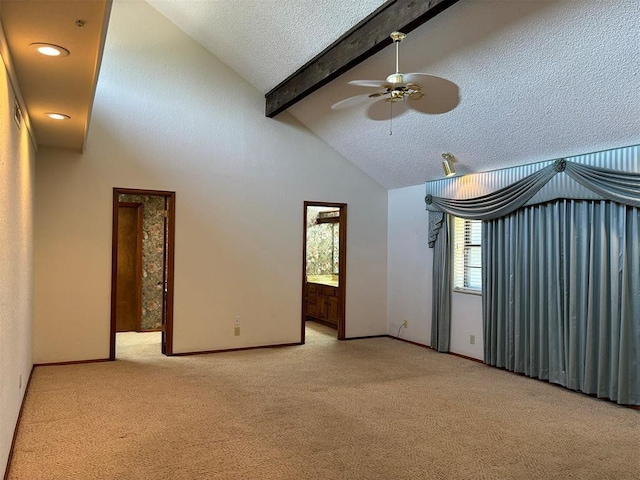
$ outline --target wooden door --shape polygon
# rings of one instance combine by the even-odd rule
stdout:
[[[142,310],[141,293],[142,265],[142,235],[143,203],[118,203],[117,252],[116,313],[116,332],[139,331]]]
[[[171,197],[164,197],[164,210],[165,212],[163,226],[163,261],[162,270],[163,274],[162,287],[162,324],[161,333],[161,352],[166,355],[168,353],[167,342],[167,328],[168,306],[168,270],[170,250],[169,245],[169,219],[167,214],[169,211],[171,201]]]

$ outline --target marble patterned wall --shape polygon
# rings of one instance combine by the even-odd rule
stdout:
[[[162,326],[163,278],[164,217],[164,197],[160,196],[132,195],[122,194],[118,197],[120,202],[134,202],[143,203],[143,210],[142,269],[142,310],[140,330],[157,330]]]
[[[316,220],[318,213],[321,209],[314,207],[308,207],[307,218],[307,275],[337,275],[339,272],[339,223],[325,223],[317,224]]]

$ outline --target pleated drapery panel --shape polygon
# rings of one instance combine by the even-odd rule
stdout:
[[[450,216],[441,214],[438,229],[439,233],[435,241],[432,274],[432,311],[431,334],[431,347],[440,352],[449,352],[450,340],[451,306],[451,257],[450,253],[451,247]]]
[[[624,404],[640,404],[640,374],[637,369],[640,358],[640,209],[606,201],[559,200],[553,202],[522,208],[508,216],[485,222],[483,234],[483,302],[485,363],[545,380]]]

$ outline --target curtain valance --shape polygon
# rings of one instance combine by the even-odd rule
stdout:
[[[640,207],[640,173],[630,172],[621,172],[609,169],[572,162],[563,158],[507,186],[485,195],[472,198],[460,199],[446,198],[428,195],[424,198],[432,217],[440,219],[439,211],[466,219],[488,220],[498,218],[511,213],[524,205],[546,184],[558,173],[563,172],[575,181],[603,199],[611,200],[626,205]],[[438,221],[430,221],[429,246],[433,248],[437,234]]]

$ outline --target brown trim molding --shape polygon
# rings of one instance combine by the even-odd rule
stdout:
[[[289,343],[285,344],[267,345],[246,347],[212,350],[204,351],[186,352],[174,353],[170,356],[178,357],[176,356],[187,356],[200,355],[221,353],[242,351],[259,349],[288,347],[297,346],[303,345],[303,343]]]
[[[378,338],[382,338],[387,337],[390,335],[384,334],[382,335],[363,336],[351,337],[343,339],[346,341],[355,340],[360,340]]]
[[[394,336],[388,335],[390,338],[414,345],[431,350],[435,350],[431,347],[427,345],[415,342]],[[446,352],[447,354],[455,356],[486,365],[483,360],[452,352]]]
[[[13,455],[18,432],[19,427],[22,417],[25,403],[27,396],[31,383],[32,378],[36,365],[33,365],[29,374],[29,376],[24,392],[19,412],[14,429],[12,440],[6,464],[4,476],[4,480],[9,480],[9,472]]]
[[[415,342],[394,336],[388,335],[391,338],[411,344],[424,348],[435,351],[433,348],[427,345]],[[446,352],[447,354],[459,357],[468,360],[476,362],[481,364],[486,365],[483,360],[452,352]]]
[[[485,365],[484,361],[476,358],[471,357],[461,354],[450,352],[448,352],[450,355],[457,356],[457,357],[472,361]]]
[[[103,358],[101,359],[93,359],[73,361],[57,362],[44,363],[34,364],[34,367],[63,366],[68,365],[87,364],[91,363],[95,363],[108,362],[113,360],[109,358]]]
[[[428,346],[429,345],[419,343],[405,339],[396,336],[390,335],[386,335],[390,338],[414,345],[417,346],[431,350],[433,350],[432,347]]]

